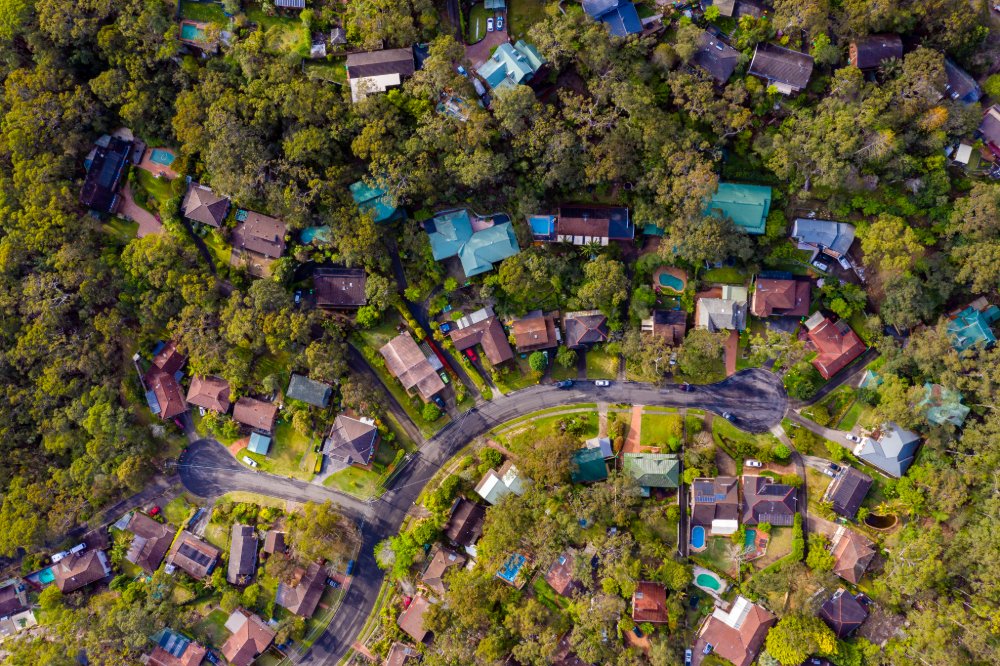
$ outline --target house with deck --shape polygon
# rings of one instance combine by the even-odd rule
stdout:
[[[855,456],[893,478],[900,478],[914,461],[921,442],[919,435],[892,422],[887,422],[863,437],[853,450]]]
[[[665,586],[659,583],[647,581],[638,581],[632,597],[632,619],[637,623],[666,624],[669,619],[668,612],[666,607],[667,593]]]
[[[258,616],[240,608],[230,615],[225,624],[225,629],[230,632],[230,636],[222,646],[221,651],[226,660],[233,666],[250,666],[257,658],[269,648],[277,634]]]
[[[783,95],[794,95],[805,89],[809,82],[814,62],[810,55],[765,42],[756,45],[748,74],[759,77]]]

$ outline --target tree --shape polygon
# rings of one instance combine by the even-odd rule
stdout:
[[[577,356],[576,351],[568,348],[564,346],[560,346],[556,353],[556,361],[562,368],[569,368],[575,365],[577,361]]]
[[[982,86],[982,90],[990,97],[994,99],[1000,99],[1000,74],[993,74],[986,79]]]
[[[220,606],[225,613],[230,614],[240,606],[241,600],[240,594],[237,590],[230,588],[223,593],[220,602]]]
[[[610,320],[617,320],[620,307],[627,297],[628,291],[628,282],[623,263],[601,255],[585,264],[583,271],[585,280],[577,292],[577,299],[583,308],[593,308],[600,309]]]
[[[683,62],[687,63],[701,47],[704,31],[689,20],[683,19],[679,21],[676,35],[673,46],[677,54]]]
[[[421,413],[423,419],[428,422],[432,422],[440,418],[442,412],[438,406],[432,402],[424,403]]]
[[[861,233],[861,245],[867,262],[875,266],[879,271],[889,273],[907,271],[912,265],[915,258],[921,256],[924,250],[912,228],[908,226],[902,218],[887,214],[882,214]]]
[[[796,666],[806,660],[810,655],[825,656],[834,656],[837,651],[836,637],[832,630],[817,616],[795,614],[783,617],[768,633],[766,640],[766,651],[784,666]]]
[[[829,539],[823,534],[814,533],[809,535],[808,540],[808,554],[806,560],[806,565],[811,569],[818,572],[827,572],[832,570],[835,563],[835,559],[829,551]]]
[[[533,371],[540,373],[544,372],[547,366],[548,362],[546,355],[540,351],[534,351],[529,357],[528,361],[530,366]]]
[[[712,333],[705,329],[691,329],[687,334],[683,345],[678,353],[677,368],[683,376],[697,383],[706,383],[720,379],[720,368],[724,346],[725,333]]]
[[[290,520],[289,540],[296,555],[304,561],[309,562],[324,559],[335,561],[338,557],[346,559],[353,551],[354,546],[358,541],[357,528],[329,502],[322,504],[308,502],[303,507],[302,512],[293,514]]]
[[[536,484],[543,487],[556,485],[567,482],[570,477],[572,456],[575,451],[580,448],[580,440],[569,434],[561,433],[543,437],[536,441],[533,446],[519,453],[518,460],[518,468],[522,472]]]

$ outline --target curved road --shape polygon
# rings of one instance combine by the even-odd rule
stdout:
[[[597,388],[592,381],[578,381],[569,389],[558,389],[551,385],[531,387],[493,400],[463,414],[422,445],[418,455],[396,475],[392,487],[380,498],[369,503],[318,485],[257,472],[238,464],[222,445],[206,438],[193,443],[177,467],[186,490],[207,499],[232,491],[251,491],[291,501],[330,501],[339,506],[346,515],[358,523],[362,534],[362,547],[347,598],[330,625],[298,663],[311,664],[336,664],[350,647],[372,610],[383,576],[374,561],[374,546],[397,532],[404,517],[425,485],[449,459],[476,437],[505,422],[542,409],[573,404],[601,402],[705,409],[718,414],[732,412],[736,426],[752,432],[764,432],[781,421],[788,404],[780,379],[765,370],[749,369],[714,385],[691,386],[687,392],[678,386],[658,387],[643,383],[617,382],[606,388]]]

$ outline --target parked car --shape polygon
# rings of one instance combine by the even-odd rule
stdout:
[[[446,322],[441,324],[439,328],[441,332],[446,333],[450,331],[453,327],[451,323],[450,322]]]
[[[340,585],[337,581],[332,578],[328,577],[326,580],[326,584],[331,587],[336,589],[340,587]]]
[[[352,575],[353,570],[355,565],[355,561],[353,559],[348,561],[346,569],[346,575]]]
[[[608,380],[599,380],[595,381],[595,386],[598,387],[607,387],[611,385],[611,382]]]
[[[252,468],[258,467],[258,463],[254,460],[247,456],[243,456],[242,459],[243,462]]]
[[[643,638],[644,635],[641,629],[638,625],[635,625],[632,630],[635,636],[640,639]]]
[[[703,655],[707,655],[710,654],[713,649],[714,646],[712,644],[708,643],[703,650]]]
[[[691,666],[693,657],[693,653],[691,649],[686,649],[684,656],[684,662],[685,666]]]
[[[829,265],[823,261],[819,259],[812,261],[812,265],[819,270],[823,272],[829,272]]]
[[[70,554],[68,551],[62,551],[57,553],[56,553],[51,556],[51,562],[54,564],[59,562]]]
[[[472,361],[478,361],[478,357],[473,348],[471,347],[464,351],[465,355]]]
[[[446,371],[441,371],[440,370],[439,375],[441,377],[442,381],[446,385],[450,383],[450,379]]]
[[[432,401],[441,409],[445,411],[446,407],[445,401],[438,395],[432,396]]]
[[[832,478],[836,476],[836,473],[832,470],[828,468],[824,468],[820,471],[824,474]]]
[[[499,31],[503,30],[504,23],[504,19],[502,15],[500,15],[496,17],[496,30]]]
[[[694,388],[691,384],[687,383],[685,383],[681,385],[681,390],[685,392],[690,392],[694,390]]]
[[[840,466],[834,463],[830,463],[829,466],[830,469],[836,472],[840,472],[841,468]]]
[[[857,436],[849,433],[845,435],[846,439],[853,442],[860,443],[861,439]]]
[[[491,17],[487,19],[487,31],[489,32],[493,32],[494,30],[494,19]]]
[[[838,262],[844,270],[851,270],[851,265],[850,260],[845,256],[843,255],[838,258]]]
[[[301,300],[302,294],[301,290],[296,290],[294,294],[294,302],[296,305],[300,304]]]
[[[675,352],[671,354],[669,361],[669,365],[674,366],[672,365],[676,365],[677,361],[677,353]]]
[[[723,418],[731,422],[735,421],[735,418],[733,414],[725,410],[722,414]]]
[[[464,77],[468,77],[468,73],[462,65],[458,65],[457,68],[457,72]]]
[[[154,516],[158,515],[161,511],[161,507],[157,506],[154,506],[150,509],[149,514],[150,516]]]
[[[744,466],[754,468],[762,468],[763,466],[762,462],[754,459],[748,459],[744,462]]]
[[[566,389],[571,388],[574,384],[574,380],[569,379],[554,383],[554,387],[561,389]]]

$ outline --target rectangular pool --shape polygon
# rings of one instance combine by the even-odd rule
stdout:
[[[150,161],[166,166],[170,166],[175,159],[175,155],[169,151],[161,149],[152,149],[150,156]]]
[[[204,30],[194,24],[186,23],[181,25],[181,38],[190,41],[204,41],[205,37]]]

